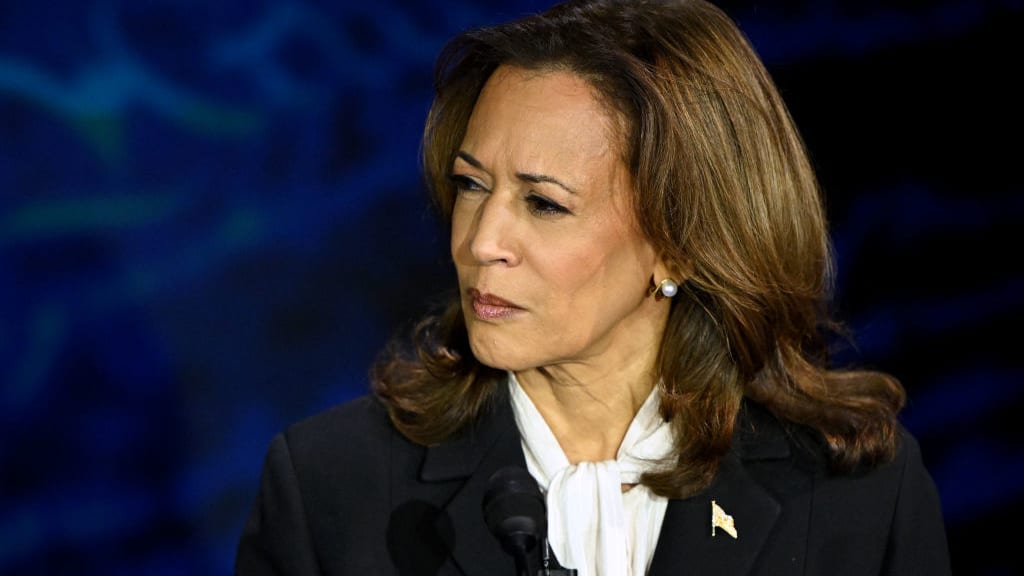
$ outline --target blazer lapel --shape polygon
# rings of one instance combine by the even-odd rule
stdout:
[[[712,485],[702,493],[684,500],[670,500],[649,574],[653,576],[663,576],[679,573],[682,566],[689,573],[705,576],[725,575],[734,576],[749,573],[755,559],[766,540],[780,512],[780,506],[776,500],[748,476],[735,458],[731,454],[721,465],[719,473]],[[720,527],[712,534],[712,500],[733,518],[737,535],[735,539]]]
[[[690,498],[670,500],[648,576],[664,576],[678,574],[684,566],[685,572],[705,576],[733,576],[749,574],[781,511],[781,505],[761,484],[751,477],[744,466],[744,461],[785,459],[790,456],[789,446],[774,419],[758,406],[745,402],[738,421],[731,451],[722,461],[716,478],[706,490]],[[735,539],[719,527],[712,536],[712,501],[732,517],[737,535]]]
[[[465,574],[514,574],[514,562],[485,524],[482,505],[488,479],[499,469],[512,465],[526,466],[519,435],[510,406],[506,399],[500,399],[489,414],[480,419],[477,424],[456,439],[428,449],[421,473],[421,480],[425,482],[443,482],[464,478],[464,482],[448,502],[439,520],[449,524],[454,535],[451,551],[455,562]]]

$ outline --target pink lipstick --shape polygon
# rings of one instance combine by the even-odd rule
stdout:
[[[513,303],[492,294],[485,294],[475,289],[471,289],[467,291],[471,299],[471,304],[475,315],[481,320],[508,318],[524,310]]]

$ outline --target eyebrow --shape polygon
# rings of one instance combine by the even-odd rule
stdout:
[[[516,177],[523,181],[533,183],[548,183],[556,185],[573,194],[577,193],[573,188],[551,176],[541,174],[522,172],[517,172]],[[480,161],[470,154],[464,151],[458,151],[457,156],[472,166],[481,170],[486,170]]]

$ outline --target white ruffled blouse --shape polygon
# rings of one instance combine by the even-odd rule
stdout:
[[[673,464],[673,430],[659,413],[659,387],[654,388],[630,424],[615,459],[598,462],[583,462],[571,465],[550,428],[513,373],[508,374],[513,408],[529,470],[545,493],[549,543],[560,565],[577,569],[578,576],[641,576],[646,574],[654,553],[668,501],[638,483],[642,472]],[[627,491],[622,492],[622,484],[637,484]]]

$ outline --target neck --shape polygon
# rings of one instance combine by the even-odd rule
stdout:
[[[636,354],[611,365],[598,367],[590,364],[557,365],[515,372],[517,380],[543,416],[570,462],[574,464],[584,461],[601,461],[615,459],[620,445],[633,419],[655,385],[654,367],[656,346],[646,347],[647,352]]]

